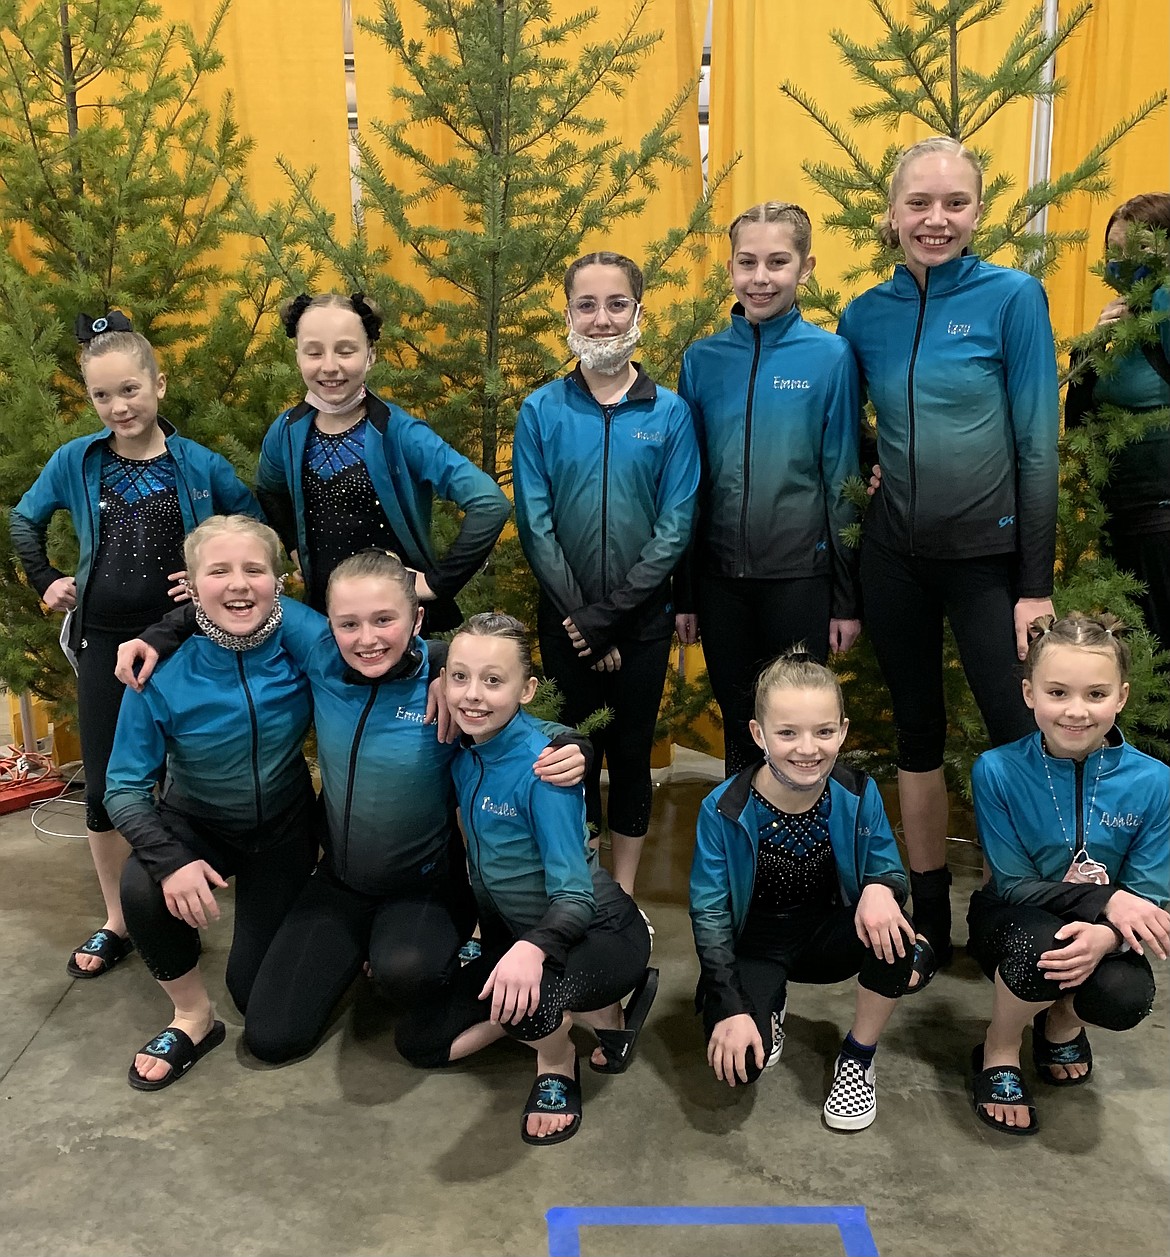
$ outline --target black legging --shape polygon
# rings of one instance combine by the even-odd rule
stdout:
[[[312,794],[310,790],[266,827],[262,850],[245,851],[224,841],[210,824],[195,820],[161,803],[158,812],[169,830],[190,850],[192,860],[203,859],[225,878],[236,878],[234,932],[227,962],[226,985],[238,1009],[245,1012],[256,976],[276,931],[311,872],[318,852]],[[183,976],[196,966],[201,952],[200,932],[169,912],[162,889],[133,852],[122,873],[121,898],[129,933],[151,974],[160,981],[170,981]]]
[[[379,995],[398,1005],[410,1005],[450,979],[458,966],[458,951],[474,922],[456,920],[459,911],[453,906],[445,874],[410,887],[393,897],[363,895],[343,884],[322,864],[303,888],[272,943],[253,988],[245,1023],[245,1041],[253,1054],[266,1062],[281,1063],[309,1053],[321,1039],[334,1009],[367,960]]]
[[[855,906],[837,906],[827,915],[796,913],[765,951],[736,955],[738,976],[749,1005],[746,1011],[754,1018],[766,1055],[771,1041],[771,1015],[783,1005],[788,981],[820,985],[837,983],[857,975],[860,986],[886,998],[896,999],[906,993],[913,969],[913,946],[904,938],[906,956],[888,963],[863,944],[855,931]],[[750,1053],[746,1062],[748,1082],[755,1082],[761,1072]],[[704,1008],[704,1029],[708,1041],[717,1022]]]
[[[1110,553],[1119,568],[1131,573],[1145,584],[1146,592],[1134,596],[1142,611],[1146,626],[1158,639],[1163,650],[1170,648],[1170,531],[1134,533],[1123,533],[1107,525],[1105,532]]]
[[[593,929],[568,951],[564,967],[545,961],[538,1008],[518,1023],[502,1026],[510,1037],[525,1042],[539,1041],[559,1029],[565,1011],[594,1011],[609,1006],[629,993],[640,979],[650,956],[650,937],[644,922],[630,903],[630,911],[620,929]],[[449,1064],[451,1046],[461,1033],[489,1019],[492,1000],[478,998],[492,970],[516,939],[493,932],[485,926],[482,955],[462,968],[434,1000],[416,1005],[399,1024],[395,1038],[398,1050],[409,1063],[422,1068],[436,1068]]]
[[[929,772],[943,765],[947,726],[942,667],[944,617],[950,623],[968,681],[994,746],[1014,741],[1034,731],[1036,725],[1022,698],[1014,626],[1014,555],[949,560],[917,558],[897,553],[867,539],[862,544],[860,565],[867,630],[891,698],[898,745],[898,767],[909,772]]]
[[[831,580],[829,576],[786,580],[735,579],[701,574],[696,584],[696,610],[708,676],[722,716],[725,748],[725,770],[729,777],[760,756],[748,727],[753,714],[755,681],[765,665],[793,645],[803,642],[810,655],[823,662],[827,658],[831,601]]]
[[[969,947],[989,980],[998,972],[1013,995],[1027,1003],[1053,1002],[1067,995],[1056,980],[1048,978],[1038,967],[1041,954],[1068,945],[1054,935],[1067,922],[1042,908],[1010,904],[984,888],[973,893],[968,913]],[[1106,954],[1092,974],[1074,991],[1072,1007],[1081,1022],[1115,1031],[1133,1028],[1152,1011],[1156,985],[1148,958],[1131,951]]]
[[[113,744],[124,687],[114,674],[118,648],[121,643],[137,636],[154,621],[150,619],[132,628],[109,630],[86,627],[77,656],[78,729],[85,780],[86,825],[92,832],[102,833],[116,828],[104,807],[107,768]]]
[[[649,641],[623,640],[616,643],[622,660],[618,672],[593,671],[595,659],[580,660],[564,630],[539,633],[544,672],[555,681],[564,701],[559,720],[572,727],[605,706],[613,712],[611,722],[591,735],[595,755],[585,787],[588,822],[600,830],[602,823],[600,780],[603,757],[609,772],[608,819],[610,829],[631,837],[644,837],[649,827],[652,801],[651,756],[670,649],[669,636]]]

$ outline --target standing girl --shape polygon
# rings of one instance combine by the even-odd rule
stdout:
[[[797,205],[769,201],[746,210],[731,224],[729,272],[737,301],[728,328],[689,347],[684,357],[678,390],[692,407],[704,456],[704,475],[693,556],[679,590],[676,625],[684,644],[703,638],[706,665],[723,719],[727,775],[732,775],[757,757],[750,729],[753,686],[764,664],[797,642],[805,642],[813,656],[823,662],[829,651],[848,651],[860,632],[855,553],[842,541],[842,532],[857,516],[842,494],[842,481],[858,472],[858,386],[853,357],[834,335],[804,321],[796,304],[797,288],[814,270],[809,216]]]
[[[1117,450],[1102,496],[1109,514],[1105,529],[1109,550],[1119,567],[1137,576],[1147,588],[1138,598],[1146,624],[1165,650],[1170,646],[1170,424],[1149,428],[1142,438]],[[1170,409],[1170,317],[1160,323],[1158,341],[1119,359],[1114,372],[1103,379],[1087,368],[1069,385],[1065,410],[1066,430],[1082,425],[1089,411],[1105,404],[1139,413]],[[1105,231],[1106,250],[1124,250],[1129,231],[1144,232],[1153,227],[1170,234],[1170,193],[1146,193],[1132,198],[1113,211]],[[1126,289],[1102,310],[1097,326],[1107,327],[1140,311],[1130,309],[1128,286],[1143,278],[1141,265],[1126,273],[1123,261],[1115,259],[1106,264],[1116,268],[1117,281],[1126,281]],[[1162,284],[1151,294],[1150,309],[1170,312],[1170,295],[1162,259]]]
[[[12,543],[30,582],[50,609],[70,614],[65,643],[76,659],[79,729],[84,770],[87,837],[107,913],[103,926],[70,955],[66,970],[75,978],[98,978],[131,952],[118,887],[129,849],[103,805],[106,771],[123,693],[113,670],[118,646],[188,595],[180,582],[184,534],[216,511],[260,515],[258,505],[224,458],[181,436],[157,412],[167,387],[151,346],[120,311],[95,319],[79,315],[76,331],[83,346],[80,361],[85,386],[105,431],[71,440],[57,451],[11,513]],[[80,547],[76,574],[67,576],[49,562],[46,545],[48,524],[56,510],[69,510]]]
[[[483,954],[462,968],[434,1003],[414,1009],[398,1033],[399,1050],[416,1066],[435,1067],[464,1058],[506,1035],[534,1047],[537,1074],[521,1119],[521,1138],[532,1144],[555,1144],[575,1135],[581,1124],[580,1068],[569,1030],[574,1019],[595,1029],[599,1043],[590,1065],[603,1073],[625,1071],[657,987],[657,971],[646,967],[651,945],[648,930],[631,898],[600,868],[588,842],[583,793],[551,787],[532,776],[532,757],[545,743],[544,731],[521,708],[536,691],[525,629],[510,616],[483,614],[472,617],[453,638],[444,672],[446,699],[465,740],[455,764],[455,781],[467,842],[471,883],[479,909]],[[634,991],[624,1012],[618,1000]]]
[[[943,767],[947,720],[943,694],[943,622],[950,621],[967,678],[994,746],[1023,736],[1031,723],[1012,677],[1012,664],[1026,655],[1028,623],[1050,611],[1056,525],[1058,404],[1055,356],[1045,294],[1034,277],[984,262],[967,251],[982,209],[982,173],[977,158],[954,139],[936,136],[906,150],[892,176],[886,239],[901,246],[905,259],[891,280],[864,293],[847,306],[837,331],[852,345],[877,416],[878,487],[862,525],[861,578],[868,628],[892,701],[898,748],[899,803],[909,859],[914,923],[932,946],[920,949],[920,987],[951,957],[949,875],[946,865],[947,796]]]
[[[580,360],[572,373],[541,388],[524,402],[516,426],[513,457],[517,526],[522,546],[540,586],[539,633],[543,666],[564,697],[563,719],[574,725],[600,708],[609,707],[613,719],[594,735],[595,756],[586,792],[590,824],[601,828],[600,774],[604,757],[609,771],[608,817],[615,879],[631,896],[652,808],[650,760],[672,635],[670,580],[691,536],[700,459],[689,412],[678,396],[656,384],[631,358],[638,341],[643,278],[637,264],[620,254],[601,252],[581,257],[568,268],[564,279],[569,346]]]
[[[834,1079],[822,1113],[832,1129],[860,1130],[876,1119],[875,1054],[879,1038],[912,976],[915,930],[902,911],[907,882],[876,784],[868,776],[836,763],[848,728],[839,682],[832,672],[803,652],[793,651],[770,664],[758,679],[751,733],[763,756],[718,787],[705,799],[700,810],[690,884],[690,913],[701,970],[696,1000],[708,1040],[707,1058],[718,1079],[730,1085],[753,1082],[781,1057],[788,982],[835,983],[858,974],[853,1022],[834,1064]]]
[[[980,837],[991,871],[991,881],[973,895],[968,918],[972,951],[995,987],[991,1022],[973,1060],[973,1099],[978,1119],[1004,1133],[1029,1136],[1038,1130],[1035,1104],[1021,1073],[1021,1036],[1031,1021],[1033,1065],[1041,1080],[1058,1087],[1088,1083],[1094,1062],[1085,1026],[1127,1031],[1151,1012],[1156,987],[1146,949],[1165,960],[1170,945],[1170,768],[1128,746],[1114,722],[1128,696],[1129,653],[1116,617],[1072,614],[1058,621],[1042,617],[1027,657],[1022,691],[1040,732],[982,754],[973,768],[973,792]]]
[[[107,777],[106,809],[134,849],[122,876],[122,901],[132,940],[175,1008],[171,1022],[136,1055],[128,1074],[132,1088],[154,1091],[169,1086],[226,1037],[223,1023],[217,1020],[199,967],[199,930],[219,915],[213,891],[236,877],[234,934],[227,965],[227,986],[237,1007],[244,1011],[260,964],[279,925],[313,867],[317,848],[312,785],[301,749],[312,711],[308,684],[282,648],[282,625],[300,625],[313,612],[279,596],[279,542],[273,530],[244,516],[210,518],[186,537],[185,560],[201,634],[188,639],[139,692],[125,692]],[[154,789],[165,769],[166,784],[157,802]]]
[[[491,478],[447,444],[425,424],[366,390],[365,381],[374,360],[383,317],[360,292],[348,297],[333,293],[310,297],[304,293],[281,307],[286,334],[296,342],[297,361],[306,387],[305,401],[280,415],[263,439],[256,492],[289,550],[299,564],[310,606],[324,612],[328,577],[339,561],[369,546],[398,552],[416,572],[416,587],[427,610],[426,627],[432,632],[454,627],[461,619],[453,598],[485,561],[509,515],[508,501]],[[464,514],[461,530],[442,560],[436,555],[430,534],[433,494],[455,503]]]

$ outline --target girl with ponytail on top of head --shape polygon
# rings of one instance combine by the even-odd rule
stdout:
[[[278,417],[264,438],[258,471],[257,494],[303,574],[309,605],[324,613],[328,577],[339,562],[367,547],[392,550],[414,570],[427,633],[452,628],[462,619],[453,599],[486,560],[508,516],[508,501],[490,477],[440,438],[429,426],[367,390],[365,380],[374,362],[383,320],[378,308],[360,293],[300,295],[280,308],[286,334],[295,341],[297,362],[307,391],[303,401]],[[453,502],[464,514],[460,533],[440,559],[430,536],[433,496]]]

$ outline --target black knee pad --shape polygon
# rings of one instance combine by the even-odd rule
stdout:
[[[903,771],[921,773],[933,771],[943,766],[946,741],[946,721],[940,724],[934,722],[910,729],[895,725],[897,745],[897,767]]]

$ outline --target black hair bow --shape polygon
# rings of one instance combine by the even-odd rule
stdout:
[[[75,336],[79,343],[88,344],[96,337],[109,332],[129,332],[134,330],[129,318],[119,311],[112,310],[95,319],[83,313],[78,315],[75,324]]]

